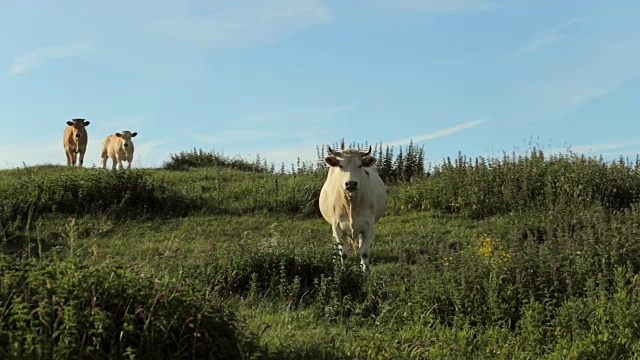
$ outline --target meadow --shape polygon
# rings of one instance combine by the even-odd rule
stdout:
[[[424,149],[411,145],[398,151],[380,144],[373,150],[390,195],[385,217],[378,223],[371,255],[372,273],[364,277],[353,254],[344,268],[332,261],[331,227],[318,215],[317,198],[327,172],[322,164],[299,163],[288,169],[267,164],[263,159],[248,161],[196,149],[175,154],[157,169],[107,170],[46,165],[0,171],[0,358],[7,359],[494,359],[637,359],[640,341],[640,160],[606,161],[572,154],[548,156],[534,147],[526,155],[508,154],[494,159],[455,157],[434,168],[424,168]]]

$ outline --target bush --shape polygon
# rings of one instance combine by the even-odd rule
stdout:
[[[213,151],[208,152],[194,148],[190,151],[183,151],[177,154],[170,154],[170,159],[163,163],[163,168],[167,170],[181,171],[193,168],[198,168],[221,167],[251,172],[269,172],[270,170],[267,166],[265,161],[260,160],[259,155],[253,163],[240,158],[230,158],[220,153]]]
[[[597,205],[613,210],[621,210],[629,207],[640,200],[640,160],[634,164],[621,160],[612,163],[573,154],[552,156],[546,159],[542,151],[534,149],[528,156],[506,156],[502,159],[486,160],[482,158],[470,159],[461,155],[453,162],[449,158],[427,178],[423,179],[412,186],[399,189],[395,203],[406,209],[414,210],[429,209],[446,212],[459,213],[472,218],[480,218],[514,212],[525,212],[533,209],[546,210],[561,207],[579,207]]]
[[[34,262],[17,260],[3,255],[0,259],[0,297],[4,310],[0,316],[0,353],[3,358],[121,358],[126,357],[148,359],[162,358],[189,359],[239,358],[243,351],[255,350],[253,343],[240,332],[235,314],[198,297],[186,289],[167,294],[150,279],[143,278],[126,269],[106,263],[100,266],[90,266],[76,260]]]
[[[17,220],[25,220],[30,217],[35,218],[46,213],[56,213],[74,215],[103,212],[120,217],[141,217],[152,214],[167,213],[184,213],[188,202],[169,189],[162,180],[152,180],[143,172],[138,170],[128,171],[108,171],[83,169],[78,171],[28,174],[20,182],[10,182],[0,189],[0,222],[9,222]]]
[[[242,256],[235,249],[218,249],[216,256],[204,264],[199,264],[190,270],[188,277],[194,279],[206,279],[207,286],[213,289],[215,293],[223,297],[233,294],[257,300],[268,299],[276,299],[282,301],[292,308],[319,302],[325,304],[329,301],[338,301],[344,296],[357,297],[361,296],[364,278],[359,267],[354,266],[343,269],[339,262],[334,264],[330,253],[307,249],[297,250],[292,246],[280,246],[272,248],[261,248],[250,249],[244,244]]]

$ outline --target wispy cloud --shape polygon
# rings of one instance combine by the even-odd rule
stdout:
[[[485,11],[495,8],[497,5],[494,1],[480,0],[372,0],[375,2],[382,5],[409,10],[420,10],[438,12],[458,12]]]
[[[232,130],[222,131],[210,136],[195,136],[194,138],[197,140],[205,143],[214,144],[242,143],[267,138],[276,138],[279,140],[297,139],[308,136],[316,132],[312,130],[300,131],[280,131],[264,129],[234,129]]]
[[[577,17],[566,22],[554,28],[544,30],[537,33],[523,46],[511,51],[506,55],[510,59],[516,59],[556,43],[560,41],[565,35],[561,32],[571,26],[587,21],[587,17]]]
[[[140,128],[149,123],[146,118],[138,117],[130,117],[132,118],[109,119],[95,120],[89,119],[92,123],[91,122],[92,129],[96,129],[105,130],[109,132],[109,134],[124,130],[135,131],[140,132]]]
[[[349,102],[351,103],[344,104],[336,107],[330,110],[331,113],[338,113],[346,111],[352,108],[356,105],[356,102]]]
[[[564,70],[563,76],[539,81],[529,86],[530,91],[528,97],[534,99],[545,99],[547,106],[552,106],[561,109],[575,109],[603,96],[619,90],[629,83],[638,80],[640,76],[640,43],[636,39],[628,40],[618,40],[595,46],[583,56],[587,60],[580,66]]]
[[[274,163],[277,165],[284,163],[288,171],[290,164],[296,163],[298,158],[302,161],[313,161],[317,159],[316,146],[320,146],[320,144],[326,143],[326,139],[320,136],[309,136],[297,142],[284,146],[266,146],[250,148],[239,154],[245,158],[252,159],[256,154],[260,154],[261,158],[266,159],[269,164]]]
[[[633,140],[629,141],[625,141],[609,143],[594,144],[580,145],[575,146],[567,145],[563,147],[554,148],[546,151],[544,153],[553,154],[570,152],[578,154],[588,154],[601,153],[604,151],[634,147],[640,146],[640,140]]]
[[[9,72],[12,77],[27,72],[44,65],[50,60],[64,58],[76,57],[91,51],[93,50],[93,45],[90,43],[77,43],[68,45],[37,48],[26,54],[15,58]]]
[[[149,168],[150,167],[159,167],[161,163],[169,158],[169,151],[158,151],[158,147],[174,142],[174,140],[170,139],[163,139],[161,140],[153,140],[140,143],[135,145],[135,156],[137,163],[134,162],[132,166]],[[110,160],[108,162],[107,168],[110,164]]]
[[[330,8],[321,0],[281,0],[239,1],[235,0],[218,2],[218,7],[206,15],[199,15],[187,14],[165,19],[155,23],[151,26],[151,30],[157,33],[184,39],[202,45],[214,47],[243,47],[271,41],[292,32],[308,26],[321,24],[331,21],[333,16]]]
[[[484,119],[475,120],[467,122],[451,127],[439,130],[429,133],[393,141],[386,143],[390,146],[400,146],[408,144],[412,141],[415,143],[427,140],[433,139],[450,135],[461,131],[467,129],[477,126],[486,122],[489,118],[482,118]]]
[[[66,160],[62,144],[62,139],[60,142],[48,141],[38,141],[16,144],[7,144],[9,143],[0,144],[0,167],[5,169],[10,168],[22,167],[23,163],[29,166],[53,163],[60,163],[62,158],[66,164]]]

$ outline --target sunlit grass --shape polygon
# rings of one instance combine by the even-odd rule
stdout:
[[[164,314],[147,322],[148,327],[170,325],[218,307],[240,318],[231,345],[243,353],[235,358],[260,359],[392,359],[493,358],[516,359],[549,358],[631,358],[640,347],[639,304],[640,243],[639,180],[636,163],[607,164],[578,157],[545,158],[534,152],[529,157],[471,161],[462,157],[422,178],[390,183],[387,213],[376,226],[371,256],[373,270],[367,277],[359,270],[357,254],[352,251],[345,268],[333,262],[331,227],[317,213],[317,194],[325,175],[322,171],[281,174],[223,165],[169,170],[152,169],[124,172],[45,166],[0,172],[0,238],[4,254],[0,288],[5,313],[0,314],[0,355],[26,354],[39,346],[58,347],[59,353],[87,348],[89,339],[95,342],[91,351],[122,355],[128,350],[106,346],[113,338],[110,316],[121,313],[120,304],[148,305],[148,299],[172,299]],[[85,339],[63,343],[46,331],[50,325],[65,326],[65,336],[74,339],[73,327],[85,330]],[[174,346],[197,343],[201,335],[187,335],[185,324],[175,338],[163,337],[162,344]],[[97,313],[93,306],[101,288],[110,289],[114,306]],[[62,319],[58,323],[40,322],[39,307]],[[143,358],[154,351],[142,347],[132,358]],[[134,332],[155,339],[154,334],[133,325]],[[62,317],[60,308],[77,317]],[[195,354],[183,349],[183,359]]]

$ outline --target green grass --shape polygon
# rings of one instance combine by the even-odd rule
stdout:
[[[4,358],[120,358],[366,359],[486,359],[595,359],[636,358],[640,344],[640,207],[640,177],[637,164],[621,161],[612,164],[576,156],[545,157],[536,150],[526,157],[471,161],[461,157],[423,177],[388,184],[389,200],[387,215],[378,223],[371,257],[373,272],[365,278],[353,252],[344,269],[332,261],[331,227],[317,214],[317,197],[325,175],[321,169],[282,174],[201,152],[173,157],[167,169],[146,169],[127,172],[45,166],[0,172],[0,236],[4,255],[0,259],[0,355]]]

